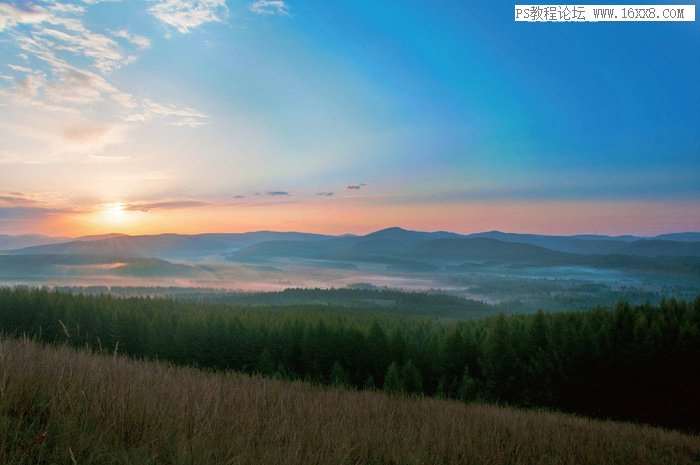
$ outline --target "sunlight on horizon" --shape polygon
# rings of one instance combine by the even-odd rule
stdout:
[[[110,227],[126,227],[133,219],[127,211],[123,202],[116,202],[103,205],[99,215],[99,221]]]

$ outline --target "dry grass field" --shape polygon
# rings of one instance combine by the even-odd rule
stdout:
[[[45,347],[28,340],[0,339],[0,465],[40,464],[101,465],[120,464],[300,464],[443,464],[528,464],[658,464],[679,465],[700,463],[700,437],[633,424],[599,421],[566,415],[422,398],[390,396],[376,392],[358,392],[234,374],[210,373],[161,363],[136,361],[117,356],[92,354],[63,347]]]

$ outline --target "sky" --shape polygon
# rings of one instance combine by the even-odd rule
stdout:
[[[290,230],[332,233],[363,233],[390,226],[465,232],[492,230],[557,234],[591,233],[648,235],[700,229],[700,27],[698,23],[612,23],[550,24],[514,23],[511,1],[443,1],[163,0],[0,1],[0,234],[33,233],[67,237],[118,231],[131,234]]]

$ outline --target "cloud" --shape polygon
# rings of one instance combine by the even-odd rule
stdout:
[[[256,0],[251,4],[249,8],[251,12],[258,14],[267,15],[289,15],[289,9],[286,4],[284,0]]]
[[[100,163],[118,163],[126,161],[131,159],[133,157],[126,155],[100,155],[92,154],[89,156],[89,160]]]
[[[47,8],[35,6],[30,11],[20,15],[12,11],[13,6],[6,7],[4,13],[0,4],[0,23],[7,27],[13,27],[19,25],[29,26],[29,31],[17,31],[20,47],[32,54],[42,54],[44,59],[50,58],[56,60],[55,52],[65,52],[82,56],[92,61],[93,66],[105,73],[109,72],[131,62],[132,58],[124,54],[117,43],[105,35],[91,31],[84,26],[80,18],[85,11],[82,7],[60,4],[55,4]]]
[[[319,192],[315,195],[319,196],[326,197],[331,197],[335,195],[334,192]]]
[[[8,64],[8,67],[13,70],[17,72],[30,73],[34,72],[33,71],[33,70],[27,67],[18,65],[10,64]]]
[[[42,219],[52,215],[64,213],[68,211],[59,209],[35,207],[0,207],[0,222],[6,221],[19,220]]]
[[[35,98],[39,93],[40,88],[44,85],[44,78],[40,75],[28,75],[23,78],[17,81],[16,89],[20,96],[29,99]]]
[[[4,116],[0,120],[0,138],[11,134],[35,145],[31,150],[0,153],[0,165],[57,163],[66,160],[79,161],[73,155],[91,156],[80,161],[92,162],[119,161],[125,158],[99,158],[104,147],[122,143],[133,126],[156,121],[175,126],[198,127],[209,122],[208,116],[190,106],[136,96],[113,83],[110,73],[135,61],[139,52],[151,46],[149,39],[124,28],[112,30],[94,30],[87,26],[85,14],[98,1],[62,2],[53,0],[4,2],[0,1],[0,40],[14,47],[20,63],[6,63],[8,72],[0,74],[0,106]],[[212,6],[218,3],[225,9],[224,0],[198,2]],[[151,5],[173,2],[153,1]]]
[[[113,31],[112,34],[114,37],[121,38],[126,40],[133,45],[142,50],[150,48],[152,42],[147,37],[130,33],[127,29],[122,29],[117,31]]]
[[[0,193],[0,205],[7,207],[8,206],[21,206],[34,205],[38,203],[37,201],[24,195],[24,194],[16,192],[9,193]]]
[[[102,144],[111,139],[119,139],[118,133],[124,129],[122,127],[110,125],[82,124],[78,125],[71,125],[64,128],[62,132],[63,139],[70,143],[83,145],[88,144]]]
[[[233,198],[236,199],[241,200],[239,199],[244,199],[247,197],[244,195],[234,195]]]
[[[124,210],[131,211],[150,212],[148,211],[159,209],[172,210],[194,208],[202,207],[210,205],[209,203],[200,201],[184,200],[177,200],[175,201],[166,201],[147,203],[137,203],[125,205]]]
[[[28,6],[21,8],[9,3],[0,3],[0,32],[7,28],[13,27],[19,24],[37,24],[43,22],[50,14],[45,10],[40,8]]]
[[[84,4],[92,5],[102,3],[117,3],[123,1],[121,0],[82,0]]]
[[[40,157],[36,157],[32,158],[24,157],[17,154],[5,152],[0,152],[0,165],[33,165],[46,163],[46,160]]]
[[[290,194],[289,192],[285,191],[269,191],[265,193],[267,194],[266,195],[275,197],[282,196],[289,196]]]
[[[346,188],[346,189],[351,190],[359,190],[363,188],[367,184],[356,184],[352,185],[348,185]]]
[[[75,5],[59,3],[54,3],[48,7],[50,10],[63,13],[79,14],[83,14],[85,12],[85,8],[79,5]]]
[[[169,26],[173,27],[179,32],[185,34],[202,25],[211,22],[223,22],[228,16],[228,9],[225,0],[158,0],[155,5],[150,8],[149,12],[159,20]]]
[[[169,120],[171,124],[177,126],[198,127],[206,124],[208,116],[190,107],[157,103],[149,98],[142,101],[141,112],[133,113],[125,117],[125,121],[130,122],[146,122],[151,120],[155,117],[160,117]]]

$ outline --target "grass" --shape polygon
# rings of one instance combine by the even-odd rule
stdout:
[[[434,399],[389,396],[378,392],[361,392],[227,373],[212,373],[155,362],[137,361],[113,355],[95,354],[63,347],[44,346],[28,340],[4,339],[0,341],[0,465],[41,464],[97,465],[124,464],[353,464],[477,464],[481,465],[556,464],[660,464],[679,465],[700,463],[700,437],[639,425],[601,421],[543,411],[528,411]]]

